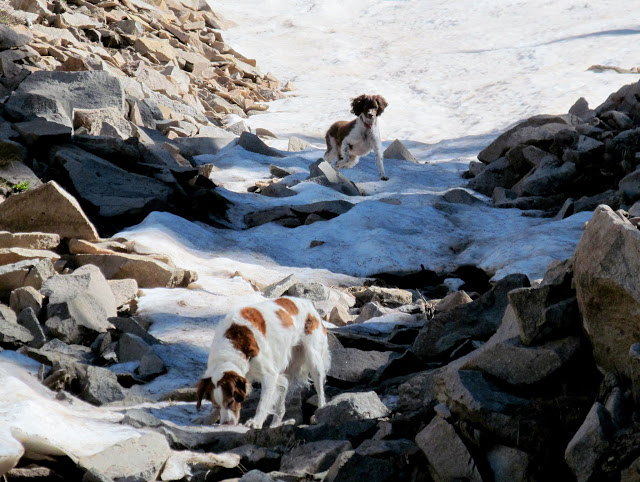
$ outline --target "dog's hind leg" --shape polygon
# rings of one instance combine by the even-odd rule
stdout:
[[[333,165],[333,164],[338,158],[338,151],[335,139],[332,137],[327,136],[326,143],[327,141],[327,150],[323,157],[325,161]]]
[[[282,422],[286,410],[285,403],[289,385],[289,381],[285,375],[280,375],[278,379],[277,386],[277,400],[274,407],[274,414],[273,419],[270,426],[272,428],[279,426]]]

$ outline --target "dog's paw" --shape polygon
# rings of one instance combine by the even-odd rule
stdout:
[[[249,420],[245,422],[245,426],[251,429],[261,429],[262,427],[262,423],[259,423],[257,420],[253,419],[249,419]]]
[[[380,179],[383,181],[388,181],[389,179],[389,178],[385,176],[381,176]]]

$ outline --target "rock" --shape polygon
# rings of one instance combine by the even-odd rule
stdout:
[[[334,169],[330,164],[322,159],[320,159],[309,166],[310,174],[307,180],[311,181],[330,188],[349,196],[360,196],[361,194],[356,185]]]
[[[636,96],[640,93],[640,85],[636,82],[622,87],[616,92],[611,94],[604,103],[597,107],[594,111],[598,117],[601,113],[613,110],[623,112],[636,119],[638,118],[638,101]]]
[[[71,127],[56,121],[52,121],[45,119],[35,119],[17,123],[13,125],[19,133],[24,142],[30,149],[35,151],[44,150],[53,145],[68,142],[71,138],[72,131]]]
[[[476,177],[477,176],[484,170],[487,165],[487,164],[480,162],[481,161],[472,160],[469,164],[469,173],[472,177]]]
[[[118,346],[118,358],[121,363],[125,363],[139,360],[151,351],[151,347],[141,338],[135,335],[128,333],[124,333],[121,337]]]
[[[435,480],[464,480],[481,482],[483,480],[479,473],[473,458],[451,424],[437,415],[416,437],[416,443],[425,454],[429,462],[429,470]]]
[[[366,440],[354,451],[345,451],[338,457],[323,480],[329,482],[366,479],[371,482],[390,482],[403,480],[422,480],[424,468],[426,461],[414,443],[405,439],[396,440]]]
[[[79,458],[78,464],[85,470],[98,470],[117,482],[144,482],[156,480],[163,466],[169,457],[170,449],[165,437],[158,433],[148,432],[136,437],[129,438],[93,455]]]
[[[170,62],[176,58],[176,53],[169,41],[162,39],[155,39],[144,37],[138,37],[133,44],[134,49],[141,54],[145,56],[151,56],[162,63]]]
[[[573,129],[562,116],[542,115],[531,117],[531,118],[518,124],[501,135],[486,148],[478,154],[478,159],[483,162],[487,163],[491,163],[495,161],[505,154],[508,150],[519,144],[525,144],[534,145],[546,141],[550,143],[556,134],[563,131]]]
[[[0,25],[0,50],[4,50],[22,46],[29,43],[33,40],[33,37],[27,28],[21,25],[14,25],[10,26],[6,25]]]
[[[531,458],[529,454],[518,449],[497,444],[491,447],[487,452],[487,459],[492,472],[494,482],[508,482],[529,480],[530,472]]]
[[[283,178],[288,176],[292,174],[292,173],[287,170],[272,164],[269,166],[270,174],[273,176],[277,178]]]
[[[580,97],[569,110],[569,114],[579,117],[584,120],[588,120],[590,118],[594,116],[594,111],[590,109],[588,103],[584,97]]]
[[[339,454],[345,451],[352,450],[352,446],[349,441],[333,440],[324,440],[326,441],[313,442],[300,445],[284,455],[281,462],[280,471],[286,473],[295,475],[316,474],[328,470],[331,466]]]
[[[298,152],[303,151],[312,146],[307,142],[299,138],[293,136],[289,138],[287,151],[292,152]]]
[[[354,324],[362,323],[373,318],[379,317],[389,313],[389,310],[380,305],[378,302],[372,301],[365,304],[361,309],[359,314],[354,321]]]
[[[444,200],[450,203],[472,205],[481,205],[486,203],[480,199],[476,197],[467,190],[463,188],[453,188],[446,191],[443,195]]]
[[[270,197],[290,197],[298,194],[297,192],[289,188],[282,183],[277,182],[270,184],[264,188],[262,188],[260,194]]]
[[[139,376],[146,380],[149,380],[167,372],[167,369],[162,359],[152,350],[143,355],[140,360],[140,364],[137,370]]]
[[[256,135],[246,131],[241,133],[238,142],[238,146],[242,147],[248,151],[260,154],[265,156],[276,157],[285,157],[285,155],[278,151],[268,146]]]
[[[565,460],[579,482],[594,481],[599,479],[596,471],[599,458],[609,449],[612,436],[615,431],[615,427],[608,411],[601,403],[595,402],[582,425],[570,441],[565,452]]]
[[[108,280],[108,283],[113,293],[117,307],[120,308],[133,302],[137,299],[138,289],[138,285],[135,279],[119,279],[117,280]]]
[[[630,367],[629,376],[631,380],[631,387],[632,395],[633,399],[636,404],[640,403],[640,343],[635,343],[629,348]]]
[[[575,206],[574,199],[568,198],[564,203],[558,212],[554,217],[554,220],[561,220],[571,216],[575,213]]]
[[[34,311],[30,306],[20,311],[17,319],[17,323],[27,329],[33,337],[33,339],[30,343],[30,346],[36,348],[40,348],[46,343],[46,337],[39,321]]]
[[[461,290],[449,294],[442,299],[435,305],[436,311],[443,312],[448,311],[459,306],[464,305],[473,301],[471,297],[465,291]]]
[[[549,155],[540,162],[539,166],[516,183],[512,188],[519,196],[545,196],[563,192],[568,184],[576,174],[576,169],[575,164],[569,162],[563,163],[554,156]]]
[[[119,137],[124,140],[132,137],[132,130],[128,120],[124,119],[121,109],[111,107],[102,109],[73,109],[73,128],[76,130],[83,128],[87,131],[85,135]]]
[[[12,291],[18,288],[29,286],[39,290],[43,283],[55,273],[53,265],[49,259],[41,260],[25,260],[10,265],[0,266],[0,293],[4,292],[8,295]]]
[[[249,213],[244,217],[244,221],[248,228],[259,226],[271,222],[282,222],[282,220],[294,219],[297,224],[290,227],[296,227],[302,224],[296,217],[290,207],[284,206],[280,206],[275,208],[267,210]]]
[[[60,243],[60,236],[57,234],[32,232],[34,233],[12,233],[5,231],[0,232],[0,248],[21,248],[39,250],[47,250],[56,249]]]
[[[537,168],[544,159],[550,155],[547,152],[534,146],[521,144],[510,149],[505,155],[505,156],[514,170],[520,175],[527,174],[532,169]]]
[[[598,206],[602,204],[607,205],[613,209],[617,209],[623,204],[623,196],[619,191],[609,190],[602,193],[591,196],[585,196],[574,202],[574,210],[576,213],[586,211],[593,211]]]
[[[134,213],[139,216],[140,211],[150,211],[154,208],[167,202],[171,189],[161,182],[151,178],[128,172],[100,158],[75,147],[62,147],[54,150],[51,157],[65,171],[75,190],[82,199],[97,209],[99,214],[106,217],[120,216]]]
[[[33,336],[28,329],[18,324],[16,314],[10,308],[5,305],[0,304],[0,346],[11,349],[16,349],[23,345],[31,343],[34,337]]]
[[[34,249],[20,248],[0,248],[0,265],[10,264],[25,260],[37,260],[48,259],[53,263],[60,259],[60,255],[51,251]]]
[[[124,400],[125,396],[125,392],[118,382],[116,375],[109,370],[104,368],[87,365],[79,365],[80,381],[81,391],[78,395],[84,400],[97,406],[109,403]]]
[[[96,229],[86,216],[77,201],[65,191],[54,181],[51,181],[38,188],[10,196],[7,200],[0,204],[0,228],[13,232],[42,232],[55,233],[61,237],[78,238],[91,241],[99,239]]]
[[[640,309],[640,284],[637,283],[638,263],[640,251],[640,232],[621,214],[606,206],[599,206],[585,229],[574,256],[574,277],[579,308],[582,315],[584,328],[592,344],[594,359],[602,370],[628,374],[629,366],[628,349],[640,339],[640,322],[635,315]]]
[[[138,338],[141,338],[147,345],[154,345],[162,343],[158,339],[151,335],[139,321],[134,317],[115,317],[108,320],[114,325],[116,329],[123,333],[128,333],[134,335]]]
[[[635,171],[629,174],[624,177],[619,181],[618,186],[621,192],[628,198],[632,201],[634,201],[640,198],[640,169],[636,169]]]
[[[330,295],[329,289],[320,283],[312,282],[297,282],[287,290],[287,295],[295,297],[304,298],[314,301],[320,301],[327,300]]]
[[[511,166],[506,158],[503,157],[491,163],[466,185],[467,188],[472,189],[484,195],[491,196],[496,187],[510,188],[519,180],[519,176]]]
[[[329,336],[329,342],[330,350],[332,357],[332,362],[328,374],[329,377],[343,384],[355,384],[366,383],[374,376],[377,371],[388,363],[393,352],[369,351],[360,350],[356,348],[344,348],[333,336]]]
[[[5,113],[17,120],[32,120],[38,117],[72,127],[73,108],[86,109],[107,108],[112,107],[118,109],[124,114],[124,93],[123,88],[117,78],[106,71],[88,71],[70,72],[50,71],[41,70],[32,73],[24,80],[8,99],[5,105]]]
[[[340,424],[351,421],[379,418],[387,416],[390,412],[388,408],[381,402],[377,394],[373,391],[367,392],[343,393],[335,397],[323,407],[316,410],[314,417],[317,423]]]
[[[386,288],[374,286],[370,286],[365,289],[354,294],[361,303],[376,302],[386,306],[396,307],[412,303],[412,292],[403,289],[393,288]]]
[[[166,481],[173,480],[185,480],[195,475],[196,477],[201,474],[205,476],[209,474],[214,473],[221,468],[231,469],[239,465],[239,457],[229,453],[221,454],[214,454],[186,451],[172,451],[162,470],[160,480]]]
[[[35,189],[43,184],[36,174],[22,162],[18,160],[12,147],[7,148],[7,145],[0,140],[0,157],[9,161],[9,164],[0,167],[0,177],[13,185],[28,185],[28,189]],[[26,148],[21,145],[16,143],[19,147],[19,151],[24,153],[25,158],[28,156]]]
[[[223,148],[231,143],[235,138],[224,131],[227,137],[203,137],[199,136],[195,137],[178,138],[173,140],[173,142],[179,149],[180,155],[187,157],[192,157],[205,154],[213,155],[219,152]]]
[[[62,319],[71,319],[79,325],[93,331],[103,332],[112,327],[108,318],[117,316],[117,308],[114,297],[105,278],[96,266],[86,265],[67,275],[56,275],[48,279],[42,286],[41,293],[50,298],[47,308],[48,317],[58,316]]]
[[[268,286],[264,289],[263,293],[266,298],[277,298],[281,296],[290,288],[298,282],[298,281],[294,274],[292,274],[279,281]]]
[[[328,321],[333,324],[337,326],[343,326],[348,324],[353,321],[354,317],[350,314],[348,309],[344,305],[338,304],[334,306],[330,313]]]
[[[185,271],[181,269],[172,267],[151,257],[137,254],[115,253],[114,254],[96,255],[84,254],[76,255],[75,260],[81,266],[91,264],[96,265],[107,279],[134,279],[140,288],[166,287],[170,288],[182,285],[185,278]]]
[[[37,291],[34,287],[28,286],[23,287],[17,288],[11,292],[9,306],[17,313],[19,313],[26,308],[31,308],[37,317],[43,307],[44,296]]]
[[[413,156],[407,148],[396,138],[385,150],[383,154],[383,159],[392,159],[403,160],[414,163],[418,163],[417,159]]]
[[[420,332],[413,345],[414,352],[422,358],[426,359],[439,356],[451,350],[465,340],[471,338],[481,339],[487,338],[497,330],[508,302],[507,293],[513,289],[530,285],[527,276],[520,274],[513,274],[507,276],[496,283],[492,289],[474,301],[442,313],[437,314]]]

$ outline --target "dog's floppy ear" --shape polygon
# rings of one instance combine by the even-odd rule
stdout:
[[[351,100],[353,101],[351,103],[352,108],[351,111],[354,115],[359,116],[365,109],[366,99],[367,95],[361,95]]]
[[[377,116],[380,116],[384,111],[388,105],[388,103],[385,98],[379,95],[375,95],[374,98],[378,106],[377,109]]]
[[[200,409],[202,400],[206,398],[207,399],[212,400],[212,390],[215,388],[210,377],[208,378],[204,378],[199,381],[197,388],[197,402],[196,409],[198,410]]]

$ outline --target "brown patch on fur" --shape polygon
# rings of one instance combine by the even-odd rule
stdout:
[[[326,145],[328,150],[331,150],[331,146],[330,139],[333,138],[335,139],[338,152],[338,158],[342,160],[342,156],[340,147],[343,141],[349,134],[356,124],[356,119],[350,121],[337,121],[330,127],[325,136]]]
[[[290,314],[286,311],[282,309],[281,309],[276,312],[276,314],[285,328],[289,328],[294,326],[293,319]]]
[[[254,335],[250,328],[246,326],[240,325],[233,323],[227,330],[224,336],[231,341],[235,349],[239,351],[249,360],[258,355],[260,350]]]
[[[318,319],[314,316],[310,314],[309,314],[305,320],[305,334],[309,335],[310,334],[316,329],[319,327],[320,323]]]
[[[245,400],[247,393],[247,380],[243,377],[232,371],[224,372],[224,374],[217,385],[221,388],[223,395],[223,400],[224,408],[227,408],[233,411],[238,419],[242,402]]]
[[[294,316],[298,314],[299,313],[299,309],[295,303],[291,300],[286,298],[279,298],[275,300],[274,301],[274,302],[286,310],[290,315]]]
[[[244,308],[240,311],[240,316],[241,316],[252,324],[264,335],[266,334],[266,323],[264,318],[262,314],[257,308],[248,307]]]
[[[207,399],[211,401],[213,398],[213,394],[214,386],[210,377],[199,380],[197,387],[197,402],[196,409],[199,410],[203,399]]]

